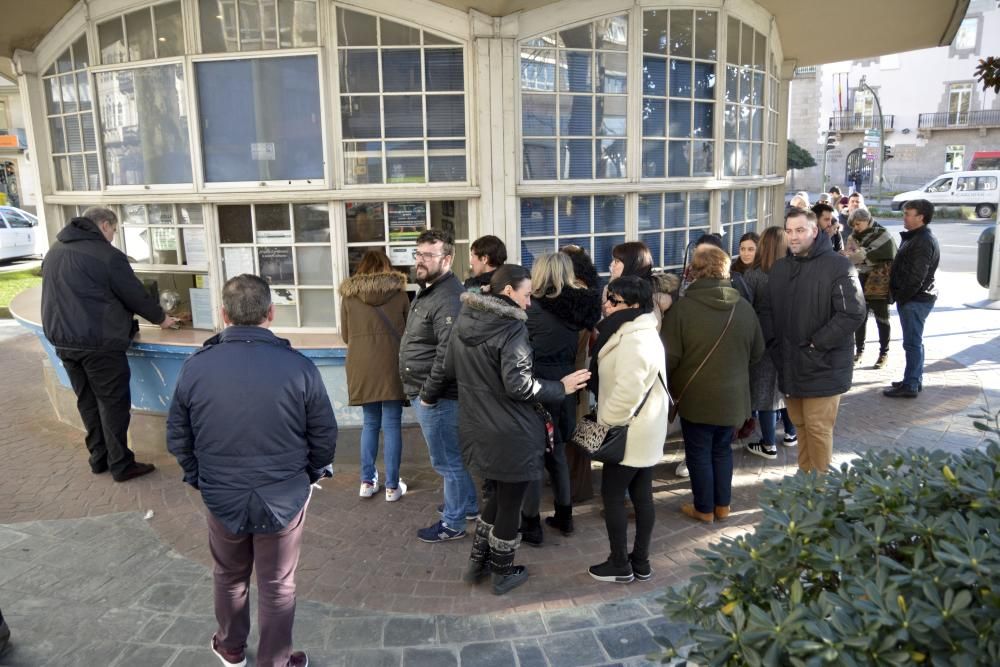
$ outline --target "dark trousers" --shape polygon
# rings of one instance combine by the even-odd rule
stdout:
[[[286,667],[292,651],[292,631],[296,606],[294,577],[299,558],[305,512],[305,507],[281,532],[266,534],[232,534],[209,512],[207,516],[210,550],[214,563],[214,606],[218,624],[217,639],[223,648],[234,651],[244,649],[251,625],[250,620],[249,587],[253,568],[257,570],[259,639],[256,664],[262,667]]]
[[[627,526],[627,512],[625,504],[625,496],[626,490],[634,506],[636,521],[635,537],[631,556],[637,563],[648,560],[649,547],[655,519],[652,496],[652,467],[637,468],[611,463],[605,463],[602,471],[601,490],[612,563],[620,567],[628,563]]]
[[[493,525],[493,534],[497,539],[508,540],[513,540],[517,539],[520,522],[521,506],[526,489],[531,482],[527,481],[515,482],[507,482],[487,479],[486,482],[493,490],[485,501],[485,507],[481,515],[484,522]]]
[[[681,422],[687,466],[689,471],[695,510],[704,513],[714,513],[715,507],[729,506],[731,502],[731,493],[733,470],[733,459],[731,445],[734,428],[730,426],[720,426],[690,422],[681,417]]]
[[[130,369],[125,352],[82,351],[58,349],[57,353],[70,379],[73,390],[77,397],[77,407],[86,430],[85,442],[89,452],[91,468],[95,470],[103,469],[105,463],[113,475],[119,475],[136,460],[128,446],[127,435],[130,418]]]
[[[865,319],[855,333],[856,349],[858,353],[864,351],[868,318],[868,314],[874,314],[878,333],[880,354],[885,354],[888,352],[890,339],[890,326],[888,300],[866,300],[867,313]]]

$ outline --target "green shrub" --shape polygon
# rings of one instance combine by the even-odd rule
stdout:
[[[764,517],[754,534],[725,540],[700,553],[699,574],[686,586],[668,591],[664,600],[667,617],[691,624],[687,638],[669,646],[664,661],[675,656],[678,645],[692,644],[688,657],[699,665],[1000,665],[1000,465],[1000,444],[993,438],[984,450],[968,450],[959,455],[922,449],[872,451],[824,476],[800,473],[766,486],[761,499]],[[1000,412],[989,414],[984,410],[975,423],[979,430],[1000,433]]]

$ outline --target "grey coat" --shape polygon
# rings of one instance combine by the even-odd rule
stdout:
[[[749,372],[750,376],[751,408],[756,411],[762,410],[767,411],[780,409],[785,407],[783,397],[778,387],[778,377],[777,370],[770,355],[765,354],[758,363],[751,365]],[[753,295],[753,305],[759,320],[763,301],[768,298],[767,285],[769,276],[759,267],[755,267],[744,272],[744,278]]]

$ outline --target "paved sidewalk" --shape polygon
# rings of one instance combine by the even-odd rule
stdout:
[[[664,587],[689,578],[698,548],[751,529],[760,516],[754,503],[763,481],[795,472],[795,448],[782,448],[774,463],[735,451],[734,517],[713,527],[696,524],[679,515],[678,507],[691,496],[687,482],[672,475],[680,451],[674,444],[656,471],[654,486],[657,517],[651,560],[656,574],[651,582],[618,586],[592,581],[585,568],[606,558],[607,543],[597,501],[576,508],[578,532],[568,539],[547,531],[545,547],[518,552],[533,575],[520,589],[500,598],[459,581],[471,540],[428,546],[412,537],[416,529],[434,522],[441,491],[436,474],[425,468],[403,470],[412,491],[398,504],[357,498],[357,466],[337,466],[337,476],[313,494],[299,574],[298,644],[310,650],[313,665],[565,665],[646,664],[645,656],[656,649],[653,634],[679,634],[680,628],[662,617],[655,599]],[[213,630],[204,511],[197,493],[180,483],[180,471],[165,451],[153,458],[159,472],[123,485],[89,472],[80,433],[56,421],[41,382],[41,351],[36,339],[0,323],[0,458],[4,463],[0,486],[0,603],[13,631],[14,647],[0,665],[218,665],[205,648]],[[903,358],[896,319],[889,367],[881,371],[859,366],[852,391],[843,400],[836,431],[836,461],[848,460],[855,451],[876,447],[928,446],[957,450],[982,443],[966,412],[985,401],[1000,404],[1000,312],[968,310],[961,303],[979,298],[971,276],[942,275],[942,299],[928,322],[926,389],[917,400],[886,400],[880,390],[902,374]]]

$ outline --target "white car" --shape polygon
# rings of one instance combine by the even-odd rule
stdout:
[[[1000,203],[1000,170],[981,170],[979,171],[959,171],[942,174],[918,190],[901,193],[893,198],[891,208],[895,211],[901,210],[906,202],[915,199],[924,199],[937,206],[964,206],[974,208],[977,218],[989,218],[995,213]]]
[[[37,217],[23,210],[9,206],[0,206],[0,260],[4,260],[37,255],[36,244],[36,228],[39,224]]]

